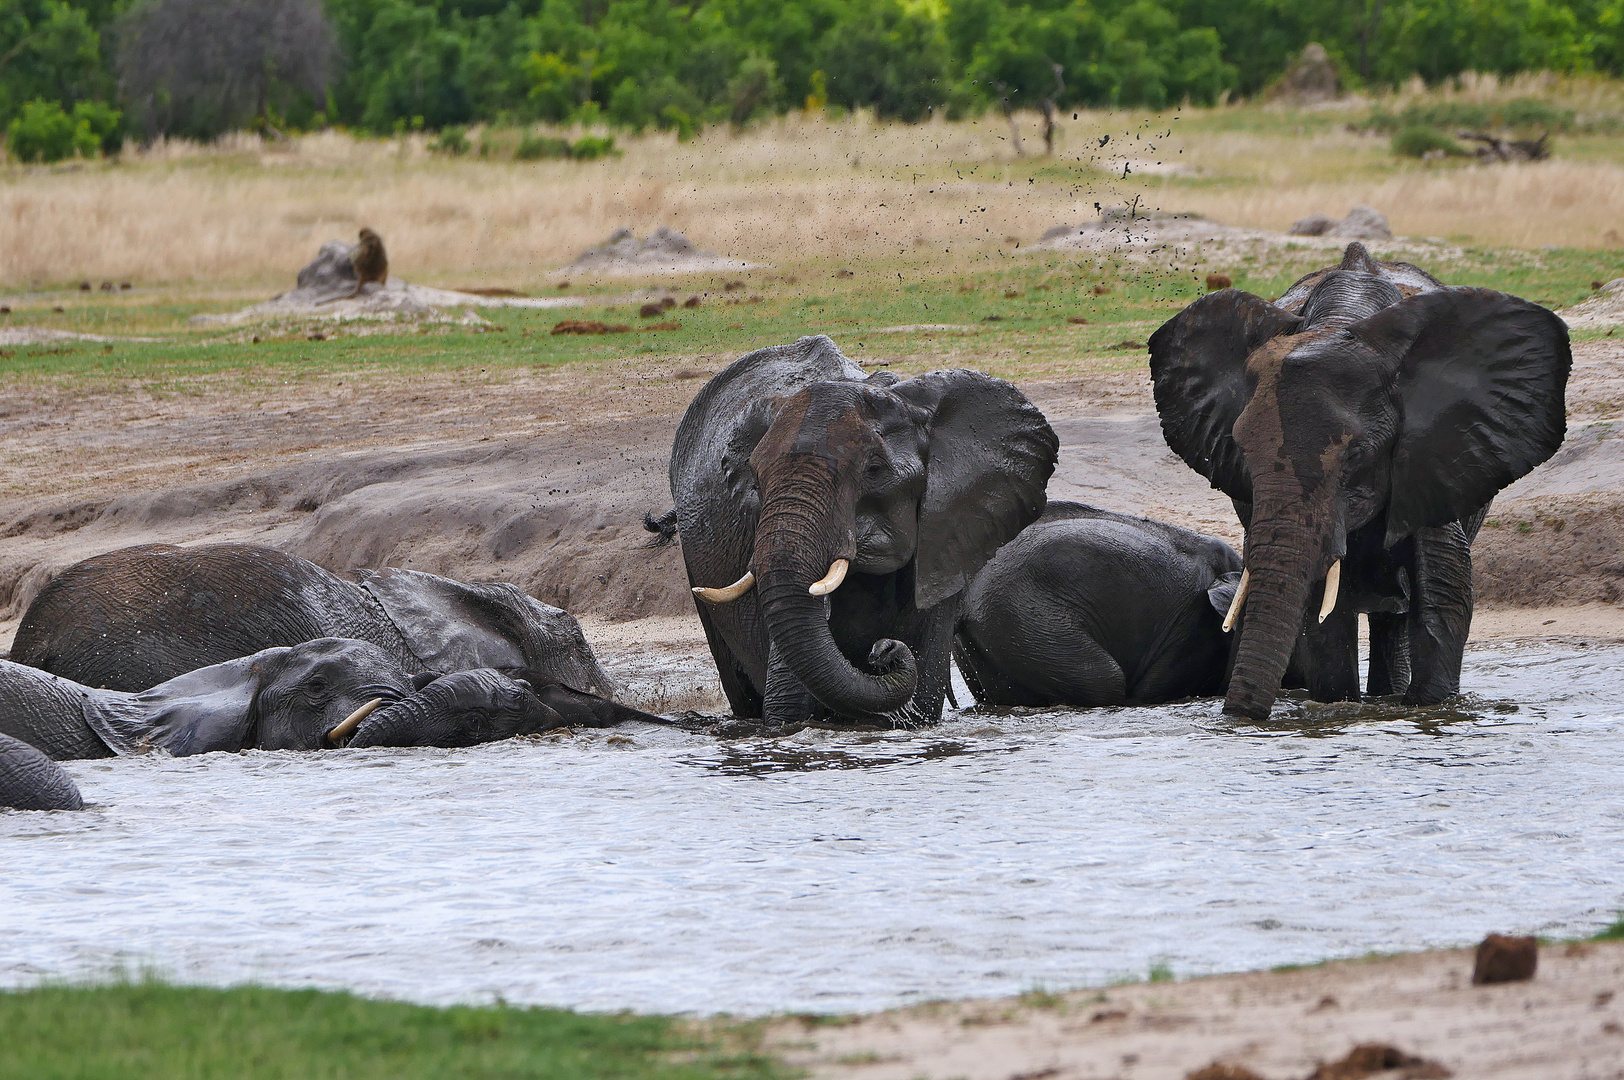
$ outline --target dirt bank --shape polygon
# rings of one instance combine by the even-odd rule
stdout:
[[[641,516],[670,506],[665,464],[676,422],[699,385],[730,358],[705,356],[548,369],[411,373],[216,376],[163,389],[13,382],[0,403],[0,643],[6,643],[23,607],[55,571],[91,555],[135,543],[252,540],[290,549],[329,567],[400,565],[461,577],[511,580],[544,600],[605,621],[692,614],[677,552],[647,550]],[[1569,442],[1557,456],[1499,498],[1476,547],[1479,599],[1487,606],[1611,605],[1624,598],[1619,509],[1624,499],[1624,447],[1612,419],[1624,413],[1624,340],[1602,339],[1577,345]],[[1029,382],[1022,387],[1048,414],[1063,443],[1051,495],[1164,518],[1239,542],[1239,530],[1228,502],[1169,452],[1161,437],[1143,371]]]
[[[851,1023],[781,1021],[770,1034],[769,1043],[818,1080],[904,1080],[953,1077],[974,1080],[1121,1078],[1125,1080],[1179,1080],[1215,1062],[1251,1071],[1211,1072],[1212,1077],[1300,1080],[1309,1076],[1360,1077],[1449,1076],[1473,1080],[1617,1080],[1624,1070],[1624,942],[1545,947],[1533,982],[1472,987],[1472,953],[1462,950],[1331,964],[1305,970],[1221,976],[1176,983],[1139,984],[1059,995],[1029,994],[1020,999],[929,1005],[854,1019]],[[1342,1060],[1360,1043],[1382,1043],[1443,1066],[1443,1070],[1315,1073],[1320,1064]]]

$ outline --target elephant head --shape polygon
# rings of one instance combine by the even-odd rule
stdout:
[[[36,747],[0,732],[0,806],[23,810],[82,810],[84,806],[81,795],[75,783],[59,766]]]
[[[176,756],[254,748],[269,750],[312,750],[336,746],[368,712],[412,695],[415,686],[399,662],[370,643],[352,639],[322,638],[291,647],[279,647],[193,671],[135,695],[104,692],[87,699],[86,718],[93,730],[118,754],[130,754],[149,747],[163,748]]]
[[[631,720],[664,723],[664,719],[569,688],[538,672],[521,679],[488,668],[451,673],[429,682],[416,693],[362,719],[347,745],[358,748],[376,746],[422,746],[461,747],[571,726],[604,727]]]
[[[752,588],[772,651],[812,696],[838,717],[874,720],[905,708],[915,693],[919,670],[913,650],[890,634],[911,616],[931,610],[959,593],[994,552],[1042,512],[1058,441],[1040,412],[1009,383],[972,371],[943,371],[899,381],[887,374],[865,378],[825,337],[797,341],[802,372],[814,369],[820,377],[781,378],[775,393],[757,393],[728,435],[721,476],[747,536],[726,571],[737,579],[731,587],[694,589],[710,605],[736,604]],[[691,518],[683,527],[685,554],[711,526]],[[764,350],[734,364],[746,374],[755,357],[774,359]]]
[[[1550,311],[1513,296],[1481,288],[1446,288],[1410,266],[1378,263],[1354,243],[1339,266],[1308,276],[1288,294],[1290,309],[1231,288],[1206,295],[1166,323],[1150,339],[1150,368],[1164,433],[1171,449],[1233,500],[1246,528],[1245,575],[1230,614],[1245,612],[1225,712],[1259,719],[1268,715],[1300,632],[1334,609],[1349,533],[1369,524],[1385,549],[1421,529],[1471,517],[1499,491],[1556,452],[1565,434],[1564,390],[1571,359],[1565,324]]]

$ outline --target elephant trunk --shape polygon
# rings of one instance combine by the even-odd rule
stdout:
[[[1249,589],[1241,608],[1240,636],[1224,709],[1226,714],[1257,720],[1268,718],[1304,623],[1306,603],[1320,570],[1327,542],[1305,524],[1300,506],[1266,517],[1254,516],[1247,538],[1246,567]]]
[[[549,730],[567,723],[537,697],[530,687],[492,669],[478,669],[443,676],[419,691],[362,719],[348,745],[352,747],[389,746],[421,746],[460,747]]]
[[[762,478],[762,509],[758,520],[753,561],[761,608],[773,648],[807,690],[823,705],[843,718],[873,720],[900,709],[912,699],[917,681],[915,657],[904,643],[887,638],[874,642],[869,659],[874,675],[858,671],[839,649],[829,626],[828,602],[821,593],[837,589],[842,575],[834,564],[855,557],[855,500],[851,484],[841,484],[834,461],[809,453],[778,461]]]

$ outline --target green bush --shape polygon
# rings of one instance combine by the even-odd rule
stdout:
[[[1496,129],[1538,129],[1555,133],[1571,133],[1577,119],[1574,111],[1535,98],[1523,97],[1501,103],[1445,102],[1411,104],[1398,113],[1375,108],[1364,126],[1377,131],[1396,132],[1409,127]]]
[[[620,151],[616,149],[614,137],[583,136],[569,146],[569,155],[572,159],[581,161],[592,160],[606,156],[619,156]]]
[[[470,143],[466,134],[466,129],[461,126],[453,125],[441,129],[437,138],[432,145],[433,150],[455,156],[466,154],[470,148]]]
[[[1422,125],[1412,125],[1401,130],[1393,136],[1391,146],[1394,153],[1401,156],[1420,158],[1433,151],[1440,151],[1449,156],[1464,156],[1468,153],[1450,136],[1435,128]]]
[[[562,159],[570,157],[571,147],[567,139],[527,134],[521,140],[513,153],[517,160],[527,161],[551,159]]]
[[[91,157],[104,149],[116,149],[121,113],[99,102],[79,102],[70,115],[56,102],[36,99],[25,104],[7,129],[7,149],[14,158],[27,162],[55,162],[71,156]]]

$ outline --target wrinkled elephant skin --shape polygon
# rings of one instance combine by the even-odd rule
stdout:
[[[1473,610],[1470,547],[1494,494],[1551,456],[1565,438],[1565,385],[1572,362],[1565,323],[1547,309],[1501,292],[1443,285],[1412,265],[1374,261],[1360,244],[1350,244],[1340,265],[1307,275],[1274,304],[1232,288],[1206,295],[1159,328],[1149,341],[1154,394],[1168,445],[1230,497],[1247,533],[1238,644],[1224,711],[1254,720],[1268,717],[1293,653],[1299,657],[1308,691],[1317,701],[1358,698],[1357,614],[1370,613],[1371,656],[1367,693],[1400,694],[1411,704],[1434,704],[1458,692],[1462,656]]]

